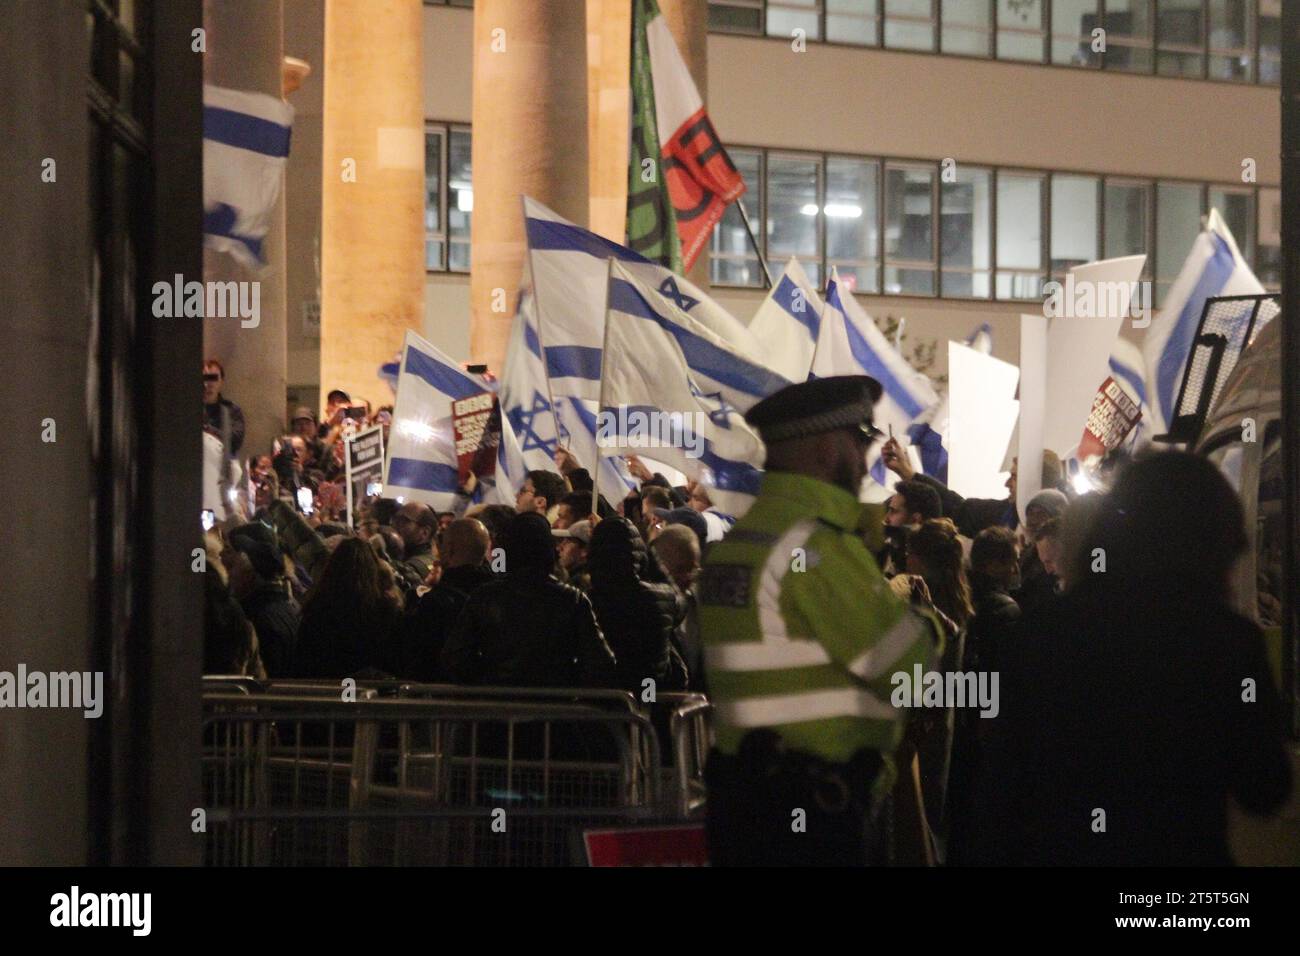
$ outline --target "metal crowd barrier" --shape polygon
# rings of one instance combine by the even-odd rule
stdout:
[[[549,865],[570,862],[574,840],[583,828],[682,818],[699,810],[703,792],[695,777],[707,747],[707,701],[695,694],[667,700],[674,766],[666,775],[661,765],[659,740],[651,720],[625,692],[446,687],[394,682],[358,682],[356,702],[343,702],[339,683],[204,681],[204,773],[210,865],[440,864]]]

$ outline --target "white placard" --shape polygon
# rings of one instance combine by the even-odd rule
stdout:
[[[949,341],[949,387],[950,402],[948,486],[965,497],[1004,498],[1006,475],[1000,468],[1018,413],[1019,404],[1014,398],[1020,373],[1017,367],[959,343]]]

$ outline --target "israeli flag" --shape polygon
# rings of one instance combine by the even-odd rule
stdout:
[[[439,511],[461,511],[470,500],[514,504],[513,492],[522,482],[526,471],[512,430],[503,414],[496,480],[480,482],[471,500],[458,494],[459,479],[451,403],[486,392],[496,392],[496,384],[482,376],[466,372],[457,363],[414,332],[407,331],[399,370],[397,393],[385,465],[384,484],[385,496],[424,502]]]
[[[598,401],[600,392],[601,356],[607,300],[607,261],[612,258],[622,263],[626,271],[671,300],[701,328],[731,351],[761,366],[765,352],[748,328],[686,279],[626,248],[574,224],[526,196],[523,204],[531,273],[539,319],[539,336],[544,348],[552,395]]]
[[[699,337],[704,333],[682,308],[637,276],[622,261],[609,262],[610,303],[603,346],[604,358],[597,437],[603,454],[645,453],[703,483],[714,505],[729,515],[744,514],[758,490],[764,453],[762,443],[734,406],[702,388],[690,367],[682,337],[672,330],[681,328]]]
[[[1146,331],[1142,349],[1150,395],[1151,425],[1161,433],[1166,431],[1176,412],[1175,406],[1185,367],[1206,300],[1215,296],[1262,294],[1265,290],[1242,257],[1233,237],[1217,210],[1211,210],[1204,229],[1198,236],[1177,278],[1171,287],[1157,316]]]
[[[273,212],[282,187],[284,168],[289,154],[294,108],[281,99],[270,95],[204,85],[203,146],[204,246],[228,253],[249,269],[258,269],[266,262],[262,246],[269,229]]]
[[[506,465],[508,479],[517,491],[523,479],[514,480],[516,470],[522,475],[531,470],[556,471],[555,455],[560,446],[570,450],[582,466],[590,468],[597,459],[595,429],[597,403],[566,397],[556,398],[553,407],[543,368],[534,297],[527,288],[521,295],[500,383],[500,394],[504,423],[509,425],[519,448],[519,463]],[[624,493],[637,485],[621,456],[601,460],[601,484],[611,496],[620,487]]]
[[[947,484],[948,460],[947,440],[949,425],[949,400],[946,391],[941,399],[924,410],[906,430],[923,473]],[[991,355],[993,348],[992,330],[989,323],[982,323],[964,340],[967,346],[984,355]]]
[[[798,261],[792,256],[781,276],[759,307],[750,323],[749,330],[766,348],[767,366],[790,381],[803,381],[808,378],[819,333],[823,303]]]
[[[926,376],[916,371],[889,342],[873,321],[858,304],[851,291],[842,287],[834,267],[827,288],[818,342],[812,365],[813,376],[818,378],[842,375],[869,375],[881,383],[883,394],[874,411],[874,425],[882,431],[891,431],[900,442],[907,438],[909,426],[926,410],[938,402],[938,397]],[[889,484],[878,442],[869,453],[869,473],[872,480],[883,489]],[[863,489],[870,500],[879,497],[879,490]]]

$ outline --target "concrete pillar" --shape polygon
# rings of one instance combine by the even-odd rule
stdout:
[[[206,355],[222,362],[227,377],[222,394],[242,407],[246,421],[246,436],[240,453],[242,457],[268,452],[272,439],[285,430],[286,341],[285,336],[285,244],[284,191],[282,187],[270,230],[264,243],[265,268],[254,274],[226,254],[204,250],[204,281],[260,282],[260,321],[256,327],[244,327],[238,318],[208,318],[204,320],[204,344]],[[205,82],[221,86],[282,97],[282,0],[206,0],[203,19],[207,34],[207,54],[204,61]]]
[[[424,130],[422,56],[422,6],[420,0],[330,0],[326,3],[322,169],[321,298],[321,391],[342,388],[355,398],[384,399],[388,393],[378,377],[379,366],[394,360],[407,329],[422,330],[424,317]]]
[[[585,0],[477,0],[474,11],[473,130],[472,161],[475,197],[471,243],[471,358],[501,369],[526,253],[520,196],[527,194],[583,226],[588,222],[587,95]]]
[[[587,34],[589,225],[590,230],[622,244],[626,238],[626,211],[629,170],[630,62],[630,36],[633,7],[625,0],[586,0]]]
[[[86,90],[89,54],[84,5],[65,3],[8,4],[0,37],[0,122],[7,143],[0,153],[0,256],[10,267],[0,271],[0,298],[5,304],[4,325],[11,345],[0,350],[0,391],[11,414],[7,453],[0,457],[0,520],[8,547],[0,548],[0,572],[6,597],[0,604],[0,670],[16,673],[19,662],[34,670],[91,670],[90,443],[86,405],[89,322],[88,124]],[[85,865],[88,861],[88,741],[93,722],[74,709],[5,709],[0,718],[0,866]],[[47,419],[53,419],[55,442],[41,440]],[[51,160],[55,180],[41,179]]]
[[[704,103],[708,107],[707,30],[708,9],[706,0],[659,0],[659,7]],[[694,265],[687,275],[692,282],[704,289],[709,289],[709,257],[707,249],[698,256]],[[750,184],[750,188],[756,188],[758,184]]]

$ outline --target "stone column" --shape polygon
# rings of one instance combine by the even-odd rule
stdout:
[[[246,433],[240,457],[269,452],[272,439],[285,430],[286,341],[285,330],[285,243],[284,184],[263,247],[265,267],[256,273],[245,268],[227,254],[204,250],[204,281],[260,282],[260,317],[256,327],[244,327],[239,318],[205,318],[204,323],[204,354],[221,362],[227,375],[222,395],[242,406],[246,421]],[[204,63],[205,81],[219,86],[282,97],[282,0],[206,0],[203,19],[207,34],[207,52]]]
[[[587,94],[585,0],[476,0],[474,14],[473,99],[472,103],[474,204],[471,257],[471,359],[501,369],[526,253],[520,196],[526,193],[577,224],[588,223]]]
[[[420,0],[330,0],[326,3],[322,169],[321,284],[321,392],[340,387],[355,398],[368,398],[377,405],[388,399],[387,389],[378,378],[378,369],[398,355],[406,330],[422,330],[424,318],[424,136],[422,51],[422,5]]]
[[[627,192],[629,171],[630,57],[631,4],[625,0],[586,0],[587,27],[589,229],[618,243],[625,243]]]

